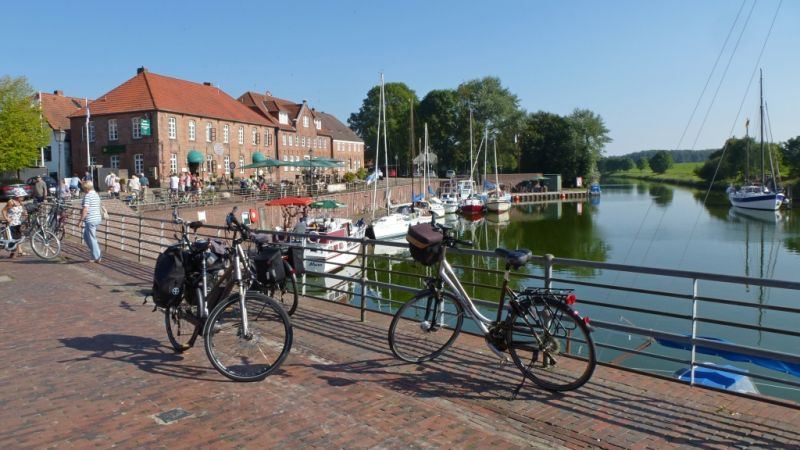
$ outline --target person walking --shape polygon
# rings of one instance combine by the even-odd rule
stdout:
[[[145,175],[144,173],[140,173],[139,178],[139,182],[141,187],[142,199],[144,200],[147,196],[147,194],[149,186],[149,180]]]
[[[21,188],[15,188],[12,192],[12,196],[8,201],[2,210],[2,220],[8,222],[11,234],[11,238],[16,240],[21,238],[21,226],[23,221],[28,214],[23,204],[24,199],[27,194],[25,190]],[[23,256],[26,255],[23,251],[19,243],[9,256],[9,258],[14,258],[19,255]]]
[[[83,237],[90,253],[90,261],[98,264],[101,260],[101,251],[97,239],[96,232],[98,225],[102,222],[101,202],[100,197],[94,189],[94,184],[90,181],[85,181],[83,187],[85,194],[82,202],[81,219],[84,225],[84,230]]]
[[[43,180],[41,175],[37,175],[36,180],[34,187],[34,199],[35,203],[41,203],[45,201],[47,197],[48,189],[46,182]]]

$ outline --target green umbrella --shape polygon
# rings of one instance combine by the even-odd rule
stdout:
[[[341,208],[347,206],[347,205],[340,202],[333,200],[328,199],[324,200],[320,200],[313,202],[309,205],[312,208],[318,208],[316,209],[323,208],[328,209]]]
[[[336,168],[340,167],[340,164],[330,159],[316,158],[312,160],[306,160],[281,162],[281,165],[293,167],[310,168]]]
[[[263,160],[254,162],[250,164],[240,167],[243,169],[259,168],[266,167],[275,167],[284,165],[285,163],[277,160],[269,159],[265,159]]]

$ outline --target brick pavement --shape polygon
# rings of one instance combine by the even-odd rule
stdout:
[[[526,384],[515,401],[509,398],[520,378],[513,365],[499,365],[477,338],[461,336],[456,347],[438,360],[424,365],[405,364],[393,359],[386,342],[387,318],[371,313],[366,323],[358,322],[358,312],[336,304],[303,299],[293,319],[295,333],[293,350],[278,373],[259,383],[240,384],[228,381],[211,367],[201,346],[183,355],[175,355],[168,346],[161,315],[142,305],[139,290],[149,287],[150,269],[116,254],[106,254],[101,265],[84,262],[84,249],[74,243],[65,243],[65,258],[55,264],[30,257],[12,260],[0,259],[0,280],[2,308],[0,359],[0,448],[86,447],[343,448],[584,448],[740,447],[797,448],[800,437],[800,412],[797,408],[775,405],[600,366],[591,382],[579,391],[555,396]],[[165,425],[155,415],[181,409],[187,416]]]

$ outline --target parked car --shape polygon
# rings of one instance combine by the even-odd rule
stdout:
[[[55,195],[57,187],[57,181],[53,178],[47,175],[44,175],[43,178],[48,188],[49,195]],[[32,189],[36,182],[36,176],[29,178],[26,182]]]
[[[19,182],[19,180],[8,180],[0,182],[0,201],[7,201],[11,198],[13,190],[17,188],[23,188],[27,193],[29,198],[31,195],[33,190],[32,186]]]
[[[454,178],[456,176],[456,172],[453,170],[447,170],[445,173],[445,178],[450,179]]]

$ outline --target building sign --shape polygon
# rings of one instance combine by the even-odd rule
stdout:
[[[113,154],[124,153],[126,149],[126,145],[108,145],[102,147],[102,153],[105,154]]]
[[[145,118],[143,118],[140,122],[140,127],[141,135],[144,136],[151,136],[151,124],[149,119]]]

